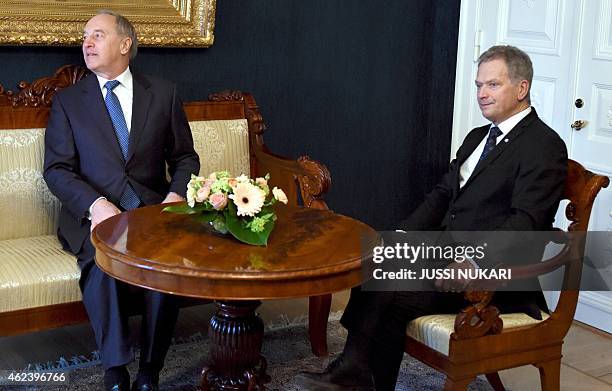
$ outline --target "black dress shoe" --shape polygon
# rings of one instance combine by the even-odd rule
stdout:
[[[296,383],[303,387],[304,390],[313,391],[374,391],[374,385],[371,371],[367,368],[363,368],[353,364],[342,355],[332,361],[325,370],[321,373],[303,372],[296,376]]]
[[[128,391],[130,387],[130,382],[128,370],[124,368],[114,368],[116,369],[106,370],[104,377],[104,389],[108,391]]]

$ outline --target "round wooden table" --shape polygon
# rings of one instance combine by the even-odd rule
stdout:
[[[211,233],[210,229],[188,216],[162,212],[163,205],[155,205],[137,209],[114,216],[102,222],[93,230],[92,241],[96,249],[96,262],[103,271],[124,282],[172,294],[215,300],[218,310],[210,321],[209,335],[211,347],[209,365],[202,371],[202,389],[234,390],[254,389],[268,381],[265,358],[261,354],[263,323],[255,311],[263,299],[294,298],[332,293],[358,285],[366,279],[369,273],[362,271],[362,260],[371,258],[373,247],[381,243],[379,234],[366,224],[330,211],[277,205],[275,209],[278,219],[266,247],[246,245],[229,236]]]

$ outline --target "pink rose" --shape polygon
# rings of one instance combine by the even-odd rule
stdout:
[[[196,194],[195,199],[198,202],[204,202],[208,197],[210,193],[210,186],[205,183],[204,186],[197,190]]]
[[[223,193],[218,192],[210,195],[209,200],[210,204],[212,205],[215,210],[220,210],[224,209],[227,204],[228,200],[227,196]]]
[[[261,187],[266,187],[267,185],[267,181],[266,179],[262,177],[259,177],[255,179],[255,183]]]
[[[228,179],[228,185],[233,189],[237,186],[238,182],[237,179],[233,178],[229,178],[231,179]]]

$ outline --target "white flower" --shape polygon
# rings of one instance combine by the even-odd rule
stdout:
[[[234,189],[234,194],[230,194],[229,198],[233,200],[237,208],[237,215],[240,216],[252,216],[251,217],[260,212],[265,200],[265,193],[258,187],[248,182],[240,182]]]
[[[195,187],[188,186],[187,191],[187,197],[188,205],[193,208],[195,206],[195,202],[196,190],[193,188]]]
[[[288,199],[286,195],[283,190],[277,187],[274,187],[272,191],[274,198],[280,202],[286,204],[288,203]]]
[[[235,179],[240,183],[250,182],[249,181],[249,177],[244,174],[242,174]]]

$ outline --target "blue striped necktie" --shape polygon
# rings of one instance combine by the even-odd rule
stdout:
[[[479,162],[485,159],[488,154],[495,148],[497,139],[502,133],[500,129],[496,126],[490,127],[490,131],[483,150],[481,155],[479,159]]]
[[[129,133],[125,118],[117,95],[112,90],[120,84],[120,82],[116,80],[110,80],[105,83],[105,87],[107,91],[105,99],[105,103],[113,124],[114,130],[123,155],[124,161],[128,160],[127,159],[129,143]],[[119,204],[126,210],[137,208],[140,203],[140,199],[129,182],[121,195]]]

